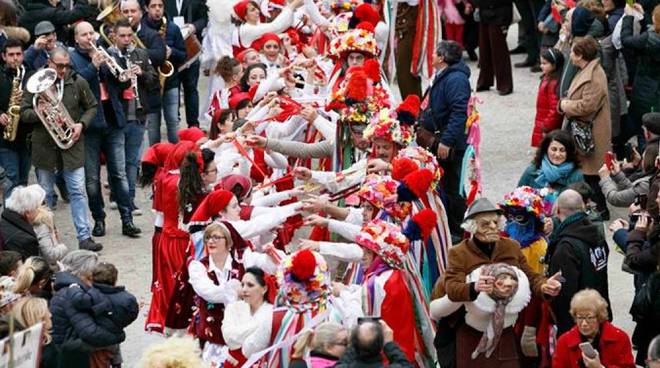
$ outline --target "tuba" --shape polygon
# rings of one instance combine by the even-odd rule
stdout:
[[[98,3],[100,12],[96,19],[97,21],[102,22],[99,27],[99,33],[100,35],[108,45],[115,44],[108,35],[111,29],[118,20],[122,17],[120,9],[119,1],[105,0]]]
[[[37,115],[55,142],[58,147],[64,150],[71,148],[75,142],[73,139],[74,126],[74,122],[62,102],[58,95],[55,83],[57,79],[57,74],[55,70],[51,68],[46,68],[36,72],[28,79],[26,87],[27,91],[34,94],[33,101],[33,107]]]
[[[21,64],[17,69],[16,75],[13,79],[12,84],[12,88],[7,113],[9,117],[9,121],[6,127],[4,128],[3,137],[6,141],[14,141],[18,130],[18,126],[20,118],[21,92],[23,79],[25,75],[25,67]]]
[[[165,60],[164,64],[158,68],[159,74],[159,79],[161,92],[163,90],[165,82],[168,77],[172,76],[174,69],[173,64],[169,60]],[[162,23],[160,28],[159,33],[164,42],[165,42],[167,23],[167,19],[164,15],[162,18]]]

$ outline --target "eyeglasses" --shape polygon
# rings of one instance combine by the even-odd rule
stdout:
[[[68,64],[64,64],[54,63],[53,64],[58,70],[62,70],[67,69],[71,67],[71,65],[67,63]]]
[[[597,316],[575,316],[575,319],[577,323],[586,321],[591,323],[597,321]]]
[[[225,239],[227,238],[223,236],[211,235],[212,236],[205,237],[205,241],[209,242],[212,241],[214,242],[219,241],[223,239]]]

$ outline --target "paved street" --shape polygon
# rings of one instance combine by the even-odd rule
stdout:
[[[529,144],[535,109],[535,101],[539,80],[539,74],[532,74],[527,70],[514,69],[514,94],[502,98],[493,91],[478,94],[485,102],[479,107],[482,118],[482,154],[483,180],[486,195],[493,200],[500,200],[504,194],[514,188],[522,172],[532,158],[532,153]],[[162,337],[145,333],[143,327],[150,300],[151,260],[151,240],[153,217],[149,211],[150,201],[146,192],[140,191],[136,200],[138,206],[145,212],[143,216],[135,217],[135,223],[145,232],[141,239],[132,239],[121,236],[121,224],[117,211],[109,210],[106,221],[108,236],[96,239],[105,246],[100,256],[103,260],[115,264],[119,270],[119,284],[126,285],[128,290],[136,295],[141,305],[140,317],[127,330],[127,340],[121,345],[127,368],[134,366],[143,350],[152,343],[159,341]],[[632,276],[621,271],[622,256],[612,250],[609,264],[610,282],[610,296],[612,300],[614,313],[614,324],[631,333],[634,326],[628,315],[629,306],[633,296]],[[77,244],[68,205],[58,203],[56,222],[64,242],[74,249]],[[473,88],[478,72],[475,62],[471,63]],[[512,62],[522,61],[522,56],[514,56]],[[205,94],[206,86],[201,84],[200,89],[201,94]],[[512,44],[514,33],[509,36],[509,43]]]

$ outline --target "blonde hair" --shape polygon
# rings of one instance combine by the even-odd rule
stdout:
[[[46,260],[41,257],[34,256],[28,258],[21,267],[19,267],[14,286],[13,291],[18,294],[29,294],[29,289],[33,286],[35,282],[41,281],[45,276],[51,274],[50,266]]]
[[[51,231],[55,231],[54,218],[54,214],[48,207],[41,205],[37,210],[37,214],[34,219],[33,222],[35,225],[42,224],[46,225]]]
[[[571,300],[570,305],[570,314],[574,319],[579,312],[590,311],[594,311],[599,323],[601,323],[608,320],[608,302],[601,296],[599,292],[593,289],[584,289],[575,294]]]
[[[296,358],[302,358],[304,355],[307,349],[320,352],[325,352],[332,344],[337,342],[337,335],[345,330],[342,326],[334,322],[325,322],[318,325],[313,331],[309,331],[301,336],[296,342],[294,346],[294,350],[292,356]]]
[[[49,344],[51,341],[51,334],[52,325],[45,325],[46,318],[50,319],[50,313],[47,301],[42,298],[29,296],[19,299],[13,306],[10,313],[17,322],[25,328],[28,328],[42,322],[44,323],[42,332],[44,340],[44,344]]]
[[[656,33],[660,33],[660,4],[655,6],[652,13],[653,27]]]
[[[200,358],[201,352],[197,343],[191,337],[172,337],[159,344],[152,345],[145,350],[138,364],[138,368],[187,368],[208,367]]]
[[[223,224],[219,222],[214,222],[206,227],[204,233],[204,243],[206,243],[206,239],[215,232],[221,232],[226,239],[226,243],[227,250],[231,250],[233,246],[233,243],[231,235],[227,227]]]

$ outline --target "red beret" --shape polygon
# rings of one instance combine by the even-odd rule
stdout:
[[[250,1],[248,0],[243,0],[234,5],[233,9],[235,14],[240,20],[245,21],[245,18],[247,10],[247,6]]]
[[[277,34],[273,33],[265,33],[251,44],[251,48],[255,49],[260,51],[266,43],[270,41],[274,41],[279,44],[281,44],[281,41]]]
[[[241,102],[245,100],[250,100],[251,98],[249,94],[244,92],[239,92],[241,93],[236,93],[231,95],[228,102],[230,108],[235,110],[239,104]]]
[[[206,135],[200,128],[196,127],[191,127],[189,128],[180,130],[177,134],[180,140],[183,141],[189,141],[195,143],[206,136]]]

